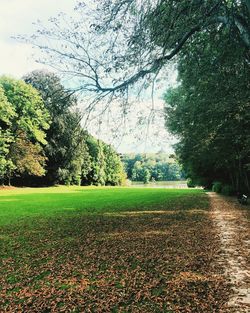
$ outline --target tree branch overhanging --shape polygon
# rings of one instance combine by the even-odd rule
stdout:
[[[121,77],[117,79],[117,74],[116,72],[117,66],[116,62],[110,64],[110,68],[115,71],[115,75],[113,79],[109,72],[109,66],[108,61],[99,60],[98,57],[94,58],[89,53],[88,48],[83,45],[82,35],[77,38],[77,33],[73,33],[74,36],[70,36],[70,32],[67,30],[56,35],[57,39],[61,36],[62,40],[71,45],[72,51],[59,49],[54,47],[44,46],[40,46],[40,48],[50,53],[55,57],[61,58],[59,65],[67,61],[74,70],[68,69],[62,71],[65,73],[76,73],[78,78],[82,78],[80,89],[98,94],[105,93],[125,92],[129,86],[133,85],[141,79],[160,71],[168,61],[172,60],[181,50],[188,41],[198,32],[204,31],[214,24],[219,24],[237,29],[240,37],[248,49],[250,48],[250,33],[248,23],[236,12],[230,17],[224,0],[219,0],[214,2],[211,8],[207,5],[197,11],[196,5],[187,24],[191,28],[184,33],[185,27],[180,30],[177,23],[177,29],[181,35],[178,37],[171,34],[170,42],[163,47],[159,46],[154,48],[153,44],[148,48],[145,43],[144,53],[140,55],[140,62],[136,62],[136,53],[133,54],[134,64],[132,60],[132,67],[138,71],[132,75],[133,71],[129,70],[123,73]],[[117,18],[119,11],[124,6],[133,4],[134,0],[123,0],[122,2],[114,1],[114,7],[108,10],[111,15],[106,21],[112,24],[113,19]],[[124,65],[122,59],[123,54],[120,54],[121,61],[118,54],[118,69],[121,74]],[[107,50],[110,54],[115,54],[116,50],[109,47]],[[139,47],[138,54],[143,48],[143,42],[139,42],[138,47]],[[115,30],[111,26],[109,35],[112,35],[112,29],[117,38],[118,35]],[[250,0],[243,0],[248,9],[250,6]],[[124,59],[126,69],[129,69],[130,62]],[[112,81],[111,86],[105,85],[106,77],[108,81]],[[184,9],[180,5],[179,13]],[[166,31],[171,32],[176,31],[167,29]],[[171,23],[172,27],[175,27],[175,23]],[[79,47],[83,55],[79,53]],[[79,37],[81,40],[81,44],[79,44]],[[79,64],[78,68],[75,63]],[[143,33],[143,25],[141,25]],[[48,33],[53,35],[53,32]],[[44,34],[46,37],[46,30]],[[163,38],[170,38],[166,36]],[[128,47],[131,49],[135,47]]]

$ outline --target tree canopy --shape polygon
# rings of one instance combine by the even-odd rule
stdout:
[[[16,175],[25,174],[41,176],[45,173],[43,168],[46,158],[43,154],[42,149],[42,145],[46,144],[46,131],[49,127],[49,115],[37,90],[20,80],[16,80],[8,77],[0,77],[0,108],[1,112],[0,123],[0,179],[8,177],[9,181],[15,172]]]
[[[23,133],[30,139],[34,140],[42,144],[46,143],[45,139],[46,135],[45,130],[49,128],[49,116],[48,112],[45,108],[41,97],[36,89],[21,80],[17,80],[7,77],[0,77],[0,86],[4,89],[4,93],[7,99],[13,106],[16,114],[14,116],[12,122],[11,129],[18,137],[18,134]]]
[[[180,141],[176,146],[177,154],[187,173],[196,183],[209,186],[216,181],[231,185],[233,190],[249,190],[250,165],[250,106],[249,102],[250,96],[249,64],[246,55],[246,48],[237,37],[230,38],[225,30],[219,35],[212,30],[197,37],[201,49],[196,45],[186,47],[181,54],[178,67],[180,83],[178,87],[168,90],[165,96],[166,104],[166,125],[171,132],[179,137]]]
[[[12,121],[16,115],[15,110],[13,106],[8,100],[4,93],[4,89],[0,86],[0,179],[2,180],[5,176],[8,169],[9,168],[14,166],[12,162],[12,161],[7,159],[7,156],[9,152],[9,148],[10,144],[13,140],[13,135],[10,128],[11,126]]]
[[[76,99],[71,94],[67,92],[64,86],[62,85],[58,76],[53,73],[45,71],[35,71],[24,76],[24,80],[38,90],[50,115],[52,122],[50,128],[47,132],[47,143],[45,147],[45,152],[48,159],[46,167],[46,183],[61,183],[67,180],[68,182],[75,181],[77,177],[81,175],[82,158],[81,155],[86,147],[84,142],[85,138],[85,134],[80,124],[81,120],[81,116],[76,110]]]
[[[79,20],[75,16],[67,19],[63,14],[51,19],[51,27],[44,27],[40,24],[37,32],[31,39],[32,43],[41,48],[49,57],[43,63],[48,63],[61,72],[72,76],[78,84],[76,89],[97,94],[97,100],[106,95],[117,95],[116,91],[127,93],[129,87],[141,79],[145,79],[151,83],[169,61],[174,59],[188,43],[190,48],[201,47],[198,38],[202,34],[212,30],[220,36],[226,29],[228,33],[236,35],[249,50],[250,44],[249,19],[250,5],[249,0],[208,0],[204,1],[198,0],[173,1],[167,0],[140,0],[102,0],[88,8],[86,4],[80,1],[74,11],[79,14]],[[44,39],[50,37],[50,43],[45,45]]]
[[[77,102],[75,97],[66,91],[59,78],[55,74],[44,71],[35,71],[23,77],[25,81],[4,77],[0,77],[0,178],[3,183],[12,181],[16,184],[29,185],[74,184],[119,185],[124,183],[126,177],[120,157],[111,146],[96,139],[86,132],[81,125],[81,115],[76,106]]]

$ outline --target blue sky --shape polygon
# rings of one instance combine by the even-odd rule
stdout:
[[[20,78],[25,74],[35,69],[44,68],[44,66],[35,62],[35,55],[38,55],[38,52],[33,50],[30,44],[19,42],[11,37],[21,34],[25,34],[30,35],[35,32],[36,27],[32,24],[38,20],[42,20],[45,24],[48,19],[56,15],[62,11],[69,15],[73,15],[73,10],[76,0],[62,0],[58,1],[48,0],[0,0],[0,75],[5,74]],[[113,143],[120,152],[156,152],[160,150],[172,151],[171,145],[175,140],[171,139],[164,128],[164,119],[159,119],[154,126],[153,132],[146,136],[146,127],[144,134],[138,137],[137,125],[133,125],[134,118],[133,115],[129,117],[132,131],[130,135],[118,140],[117,142],[113,140],[113,136],[107,127],[99,133],[93,134],[108,142]],[[145,103],[141,103],[142,108],[149,106],[151,99],[146,99]],[[156,98],[155,100],[159,108],[163,106],[162,101]],[[175,73],[170,74],[170,80],[175,81]]]

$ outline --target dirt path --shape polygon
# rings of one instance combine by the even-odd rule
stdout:
[[[211,213],[219,234],[221,242],[221,253],[219,259],[225,274],[232,284],[234,293],[231,298],[228,304],[230,308],[230,312],[250,312],[250,218],[250,210],[249,206],[242,206],[232,199],[220,196],[210,191],[209,195],[211,202],[212,209]]]

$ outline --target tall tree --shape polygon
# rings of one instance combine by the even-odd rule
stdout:
[[[52,122],[50,128],[47,132],[47,144],[45,148],[46,158],[47,156],[46,177],[46,182],[51,184],[58,183],[69,183],[78,181],[81,174],[82,160],[81,155],[87,147],[84,143],[85,139],[85,133],[82,129],[80,124],[81,120],[81,115],[76,109],[77,101],[75,97],[69,92],[66,89],[62,84],[59,77],[53,73],[46,71],[34,71],[24,77],[26,83],[30,84],[38,90],[39,90],[46,107],[50,114]]]
[[[5,95],[3,89],[0,85],[0,179],[3,183],[4,176],[5,177],[7,172],[10,167],[14,168],[14,164],[11,160],[7,158],[9,151],[9,147],[14,138],[13,134],[11,130],[12,121],[16,114],[14,108]]]
[[[106,180],[105,184],[108,185],[121,185],[125,182],[126,178],[126,175],[124,169],[123,164],[120,157],[117,153],[112,147],[113,146],[109,145],[105,144],[103,148],[104,153],[105,157],[105,170]]]
[[[1,137],[0,141],[1,149],[0,154],[5,155],[0,157],[1,161],[1,177],[8,177],[9,182],[12,175],[27,174],[40,176],[44,175],[44,167],[45,158],[42,150],[42,145],[46,144],[46,135],[45,131],[49,128],[49,115],[38,92],[32,87],[21,80],[17,80],[7,77],[0,77],[0,95],[1,99],[0,104],[1,115],[0,122],[0,129]]]
[[[230,37],[226,31],[219,36],[215,30],[200,35],[197,39],[202,49],[188,47],[182,52],[179,62],[179,75],[180,83],[179,87],[168,91],[166,95],[166,123],[169,130],[181,138],[177,148],[177,153],[189,176],[203,185],[210,185],[213,181],[218,180],[231,185],[237,190],[242,188],[250,190],[249,183],[250,173],[249,169],[250,159],[250,136],[249,132],[250,126],[250,106],[249,102],[250,96],[249,66],[246,55],[246,48],[242,45],[237,37]]]
[[[58,134],[60,131],[60,135],[56,152],[56,159],[51,159],[53,160],[52,164],[55,175],[54,183],[81,184],[81,175],[84,165],[88,166],[84,160],[85,157],[88,156],[88,148],[86,143],[86,139],[89,135],[82,128],[80,124],[81,122],[81,115],[77,111],[73,112],[69,112],[63,115],[60,125],[60,129],[58,129]]]

